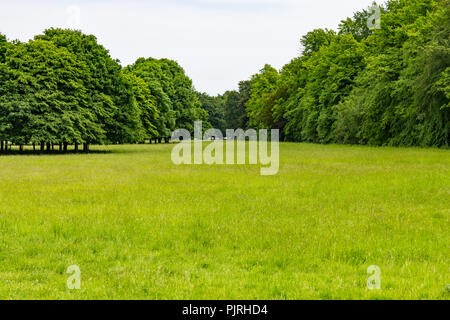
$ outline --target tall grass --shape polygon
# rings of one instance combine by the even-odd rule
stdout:
[[[448,299],[449,270],[450,154],[449,150],[436,150],[281,144],[280,173],[275,176],[260,176],[260,166],[174,166],[170,159],[171,145],[145,145],[96,147],[109,153],[72,155],[0,156],[0,298],[7,299],[313,299]],[[372,265],[381,267],[381,290],[367,290],[367,268]],[[81,270],[81,290],[68,290],[66,269],[77,264]]]

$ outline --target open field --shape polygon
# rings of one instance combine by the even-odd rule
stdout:
[[[277,176],[260,176],[260,166],[174,166],[170,159],[171,145],[143,145],[96,147],[111,152],[73,155],[0,156],[0,299],[111,299],[417,299],[449,299],[450,272],[449,268],[450,150],[376,148],[332,145],[282,144],[280,151],[280,170]],[[367,269],[371,264],[381,267],[382,290],[367,290]],[[73,264],[81,267],[81,290],[68,290],[66,269]]]

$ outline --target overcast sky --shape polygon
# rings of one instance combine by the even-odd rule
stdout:
[[[37,1],[25,0],[0,0],[0,32],[6,34],[8,38],[26,41],[50,27],[78,28],[86,33],[96,35],[100,43],[110,50],[112,57],[120,60],[123,65],[131,64],[139,57],[169,58],[178,61],[192,79],[197,90],[213,94],[222,93],[227,90],[236,89],[239,81],[247,79],[268,63],[279,69],[294,57],[299,55],[300,49],[299,39],[306,33],[316,28],[336,28],[341,20],[370,5],[373,0],[157,0],[78,0],[41,0]]]

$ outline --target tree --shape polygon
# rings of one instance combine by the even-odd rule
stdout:
[[[213,97],[205,93],[198,93],[198,97],[201,103],[201,107],[207,112],[208,116],[208,121],[213,128],[221,130],[223,132],[225,132],[226,128],[225,114],[224,105],[224,100],[223,96],[219,96]]]
[[[314,52],[318,52],[323,46],[328,46],[335,37],[336,33],[335,31],[327,29],[316,29],[310,32],[303,36],[301,40],[301,44],[303,48],[302,55],[308,57],[310,57]]]
[[[242,128],[242,129],[250,127],[249,126],[249,119],[248,114],[246,108],[247,104],[251,97],[250,92],[251,94],[251,81],[243,81],[239,82],[239,89],[240,99],[237,105],[237,108],[235,113],[237,128]],[[233,128],[235,127],[231,127],[229,128]]]
[[[241,99],[240,93],[237,91],[227,91],[223,96],[224,102],[225,116],[225,120],[227,129],[238,129],[241,122],[239,121],[241,113],[238,106]]]
[[[17,44],[9,47],[6,53],[5,64],[1,65],[0,98],[0,110],[3,126],[3,135],[15,144],[22,145],[30,142],[48,146],[57,143],[82,143],[103,141],[104,137],[104,132],[88,105],[87,92],[85,85],[89,80],[88,68],[85,64],[77,60],[75,56],[65,49],[56,47],[53,43],[42,40],[35,40],[25,44]]]
[[[133,96],[132,85],[124,78],[119,61],[111,58],[108,51],[102,46],[98,44],[95,36],[91,35],[86,35],[78,31],[73,30],[55,29],[52,28],[44,31],[43,35],[36,36],[35,39],[40,39],[53,42],[59,48],[64,48],[76,56],[78,60],[83,62],[87,66],[89,75],[86,85],[88,92],[88,103],[93,113],[106,133],[106,138],[105,142],[133,142],[141,138],[140,118],[139,109]]]
[[[381,27],[370,31],[366,23],[372,14],[363,9],[341,23],[338,32],[326,29],[315,29],[301,38],[302,54],[286,65],[279,71],[267,65],[250,79],[239,83],[239,91],[228,91],[223,95],[213,97],[196,92],[191,80],[177,62],[166,59],[140,58],[132,65],[122,69],[118,61],[111,58],[108,51],[98,43],[96,38],[74,30],[49,29],[29,43],[10,42],[0,33],[0,141],[8,140],[20,145],[29,142],[45,144],[60,143],[85,143],[132,142],[142,141],[146,138],[164,138],[177,128],[185,128],[192,131],[194,121],[203,120],[205,129],[213,126],[223,130],[227,128],[279,128],[285,140],[324,143],[356,143],[376,145],[429,146],[448,147],[450,124],[450,5],[449,0],[389,0],[382,9]]]
[[[133,95],[139,109],[141,125],[140,127],[143,129],[142,135],[149,139],[153,138],[158,137],[158,130],[157,126],[160,119],[160,113],[157,107],[156,98],[153,96],[151,91],[144,80],[130,73],[123,75],[132,86]]]
[[[346,20],[342,20],[339,26],[339,34],[342,35],[347,34],[351,34],[359,43],[363,40],[368,38],[372,33],[373,35],[373,30],[370,30],[368,26],[368,22],[371,16],[371,12],[367,10],[362,10],[355,13],[352,18],[347,18]],[[380,6],[375,2],[373,2],[373,7],[377,6],[380,8],[380,13],[384,12],[384,8]]]
[[[294,59],[279,72],[267,66],[257,75],[252,76],[250,98],[246,104],[251,126],[267,126],[282,129],[287,140],[323,143],[361,143],[379,145],[400,145],[447,146],[449,138],[449,118],[448,71],[450,58],[449,53],[449,26],[450,6],[448,0],[391,0],[381,9],[382,21],[380,29],[369,30],[367,23],[371,13],[365,10],[355,13],[353,17],[341,22],[339,34],[327,29],[316,29],[302,37],[302,55]]]
[[[157,100],[157,105],[161,107],[159,111],[163,115],[159,133],[163,137],[169,136],[171,132],[177,128],[183,128],[193,132],[194,121],[201,120],[207,123],[207,112],[201,108],[201,104],[193,87],[191,78],[187,77],[183,69],[174,61],[166,59],[159,59],[147,58],[149,59],[140,58],[132,65],[127,67],[125,71],[143,79],[147,84],[150,90]]]
[[[278,71],[269,65],[265,65],[265,67],[257,74],[251,77],[251,83],[250,98],[246,105],[251,127],[261,128],[268,127],[272,127],[273,122],[272,112],[273,102],[272,95],[275,91],[277,87],[277,83],[279,76]]]
[[[7,49],[8,43],[6,36],[0,33],[0,63],[4,63],[5,61],[5,54]]]
[[[439,87],[443,72],[448,68],[450,59],[448,40],[450,30],[448,20],[449,6],[442,6],[445,1],[412,0],[414,1],[389,1],[383,19],[382,28],[366,39],[364,44],[367,66],[358,77],[356,86],[348,98],[337,110],[338,124],[335,129],[339,141],[356,141],[377,145],[396,145],[447,146],[448,142],[449,112],[445,106],[449,99]]]

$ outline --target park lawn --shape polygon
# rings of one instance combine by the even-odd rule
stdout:
[[[0,156],[0,299],[449,299],[449,277],[450,150],[378,148],[334,145],[282,144],[280,148],[280,172],[274,176],[260,176],[260,166],[174,166],[170,159],[171,145],[141,145],[92,147],[107,152],[75,155],[54,155]],[[66,269],[73,264],[81,268],[81,290],[68,290]],[[372,265],[381,267],[381,290],[367,290],[367,268]]]

